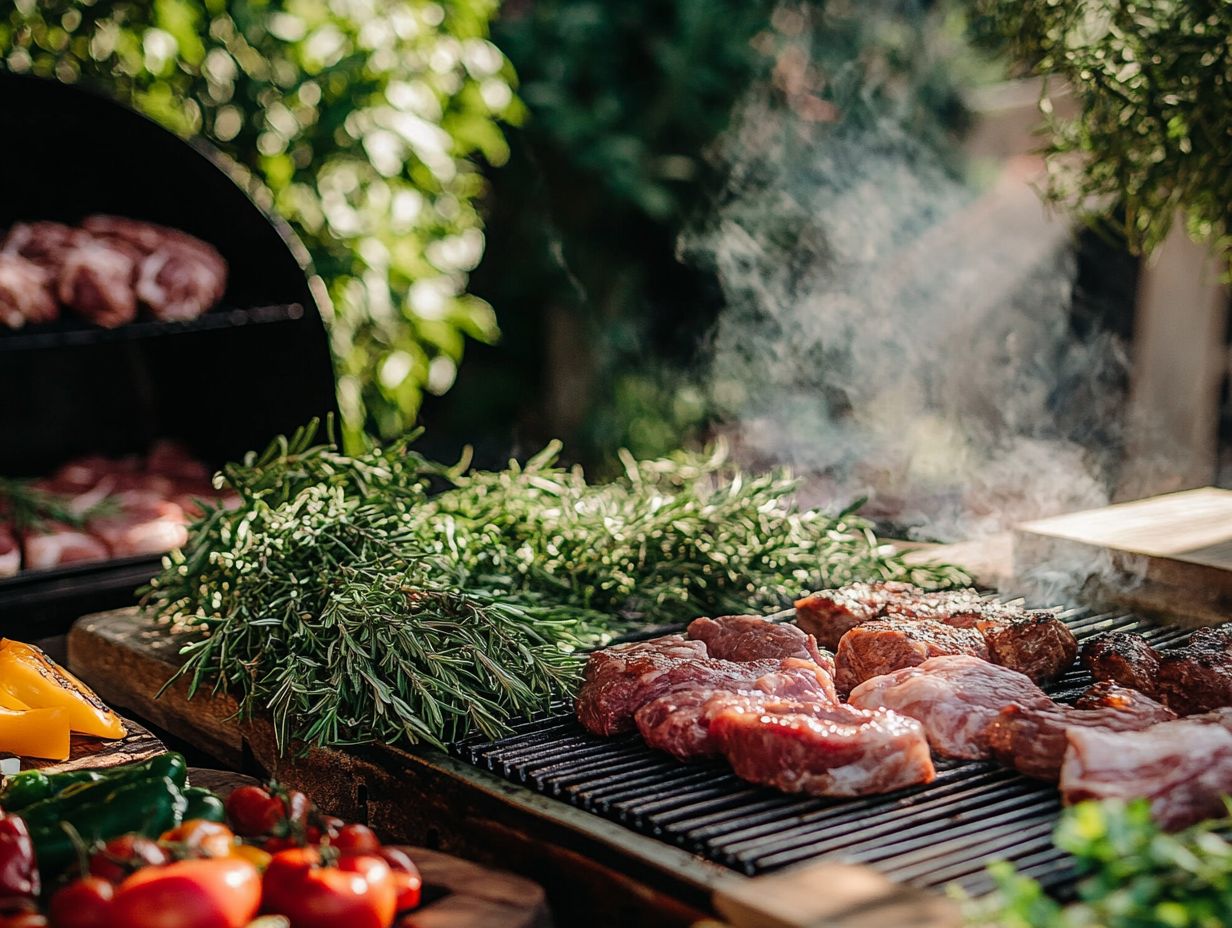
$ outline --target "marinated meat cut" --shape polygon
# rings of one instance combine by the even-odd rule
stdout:
[[[51,281],[47,272],[36,264],[18,255],[0,253],[0,324],[13,329],[17,329],[28,323],[41,323],[55,320],[59,314],[59,308],[51,289]]]
[[[1103,728],[1070,728],[1067,733],[1069,744],[1061,770],[1060,787],[1066,802],[1072,803],[1087,799],[1132,799],[1145,796],[1150,802],[1153,817],[1164,829],[1175,830],[1207,818],[1225,815],[1223,797],[1232,793],[1232,710],[1222,709],[1210,714],[1163,722],[1141,731],[1113,732]]]
[[[9,229],[0,248],[0,253],[22,257],[45,269],[57,272],[67,252],[90,239],[89,234],[71,226],[49,221],[37,221],[26,223],[16,223]]]
[[[888,581],[875,583],[854,583],[839,589],[818,593],[796,602],[797,621],[823,645],[837,650],[843,637],[858,626],[873,620],[893,619],[901,623],[896,634],[906,636],[905,626],[912,621],[933,622],[980,633],[986,643],[986,654],[965,649],[947,652],[942,647],[939,653],[979,653],[993,662],[1018,670],[1040,683],[1059,677],[1072,663],[1079,647],[1071,632],[1051,611],[1026,611],[1019,605],[984,600],[973,590],[928,592],[904,583]],[[842,656],[836,656],[841,681],[845,678]]]
[[[683,760],[720,754],[719,746],[710,734],[710,722],[720,712],[731,707],[761,705],[770,697],[785,711],[805,714],[839,705],[829,672],[810,661],[789,658],[782,661],[778,669],[757,679],[746,689],[735,690],[702,685],[676,688],[637,709],[635,720],[639,731],[649,746],[668,752]]]
[[[78,315],[95,324],[109,329],[132,321],[137,313],[137,297],[134,287],[136,264],[130,250],[109,243],[92,240],[67,251],[63,256],[56,283],[56,292],[60,302]]]
[[[1152,646],[1138,635],[1121,632],[1100,634],[1086,642],[1081,649],[1080,662],[1097,681],[1109,681],[1150,695],[1154,693],[1158,672],[1158,654]]]
[[[48,569],[67,565],[108,559],[111,555],[106,545],[100,540],[85,532],[65,524],[48,522],[42,525],[36,530],[27,531],[22,538],[23,565],[26,570]]]
[[[751,782],[772,786],[786,792],[845,797],[878,794],[932,781],[936,775],[924,734],[917,722],[889,711],[861,711],[846,705],[817,710],[809,714],[794,713],[769,701],[728,707],[714,716],[709,727],[736,775]]]
[[[1068,743],[1067,732],[1072,727],[1092,728],[1108,731],[1137,731],[1177,717],[1174,712],[1135,690],[1127,689],[1114,684],[1102,683],[1088,691],[1073,708],[1060,705],[1028,707],[1012,704],[1001,710],[984,732],[994,758],[1030,777],[1053,781],[1058,779]]]
[[[580,722],[595,734],[609,735],[631,730],[634,726],[634,713],[644,704],[679,685],[709,683],[720,688],[736,676],[742,679],[748,676],[747,668],[725,678],[708,667],[712,663],[735,669],[745,666],[736,663],[712,661],[707,656],[705,644],[700,641],[689,641],[679,634],[650,640],[613,646],[591,654],[586,665],[583,682],[577,697],[576,711]],[[761,674],[754,674],[747,682],[754,680]]]
[[[21,561],[21,551],[16,537],[11,527],[5,523],[0,523],[0,577],[8,577],[16,575],[20,571]]]
[[[1186,645],[1159,652],[1137,635],[1126,633],[1108,633],[1091,640],[1083,648],[1082,661],[1097,679],[1111,681],[1140,690],[1152,696],[1181,715],[1199,714],[1232,705],[1232,627],[1224,625],[1196,630]]]
[[[952,627],[933,620],[918,620],[892,617],[866,622],[848,631],[840,641],[835,658],[837,669],[835,683],[840,693],[848,693],[857,685],[873,677],[922,663],[932,657],[961,654],[987,659],[989,652],[983,637],[976,630]]]
[[[756,615],[738,615],[715,618],[699,618],[690,623],[687,630],[689,638],[705,642],[710,657],[735,661],[742,661],[792,657],[812,661],[833,673],[834,659],[830,654],[820,652],[814,638],[795,625],[774,623]]]
[[[87,529],[106,543],[115,557],[160,554],[185,545],[188,539],[187,519],[179,506],[152,493],[141,491],[131,491],[109,497],[116,510],[89,520]]]
[[[916,719],[922,724],[930,744],[942,756],[964,759],[983,759],[991,755],[984,730],[1003,708],[1015,703],[1025,707],[1049,707],[1054,703],[1028,677],[1011,669],[992,664],[971,655],[933,657],[921,664],[867,680],[851,691],[849,704],[866,709],[887,708]]]

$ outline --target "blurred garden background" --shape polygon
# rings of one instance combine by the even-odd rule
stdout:
[[[810,474],[818,498],[871,492],[874,515],[927,536],[967,535],[983,513],[1032,514],[1218,478],[1230,431],[1225,271],[1230,187],[1229,6],[1216,0],[1137,4],[990,0],[625,0],[239,0],[11,0],[0,20],[0,67],[99,86],[185,136],[201,136],[229,154],[304,240],[333,300],[329,324],[346,435],[392,437],[422,422],[428,452],[448,458],[468,444],[486,465],[563,438],[567,457],[598,473],[615,465],[617,448],[650,457],[721,436],[750,462],[785,463]],[[1176,317],[1197,345],[1145,345],[1143,332],[1176,291],[1153,297],[1152,272],[1198,282],[1199,318]],[[1154,353],[1189,357],[1194,385],[1180,388]],[[1144,272],[1140,253],[1175,250]],[[1077,208],[1044,210],[1042,197]]]

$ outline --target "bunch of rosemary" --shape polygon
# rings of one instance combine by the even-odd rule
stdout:
[[[833,516],[797,509],[791,501],[794,484],[782,474],[748,477],[727,466],[721,454],[639,462],[628,459],[620,480],[591,486],[579,470],[558,467],[554,445],[524,465],[488,473],[434,464],[412,451],[408,440],[350,457],[330,443],[317,445],[312,425],[223,471],[218,479],[243,500],[237,510],[210,509],[194,524],[187,548],[171,555],[143,598],[156,615],[198,633],[185,650],[193,692],[206,683],[233,691],[245,712],[270,712],[282,743],[447,742],[473,731],[499,735],[510,718],[538,711],[571,686],[581,665],[575,652],[637,627],[781,605],[805,590],[862,578],[905,577],[931,587],[966,582],[965,574],[948,567],[909,568],[850,511]]]

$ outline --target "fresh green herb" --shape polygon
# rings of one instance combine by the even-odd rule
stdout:
[[[1054,836],[1057,846],[1073,854],[1079,878],[1077,902],[1065,906],[1051,898],[1036,880],[1020,875],[1006,862],[991,866],[999,890],[987,899],[968,902],[968,915],[973,924],[1021,928],[1218,928],[1232,924],[1232,846],[1225,837],[1228,819],[1211,820],[1174,834],[1163,833],[1152,820],[1148,801],[1109,801],[1081,803],[1064,811]]]
[[[0,511],[18,533],[39,528],[49,521],[79,527],[91,516],[96,514],[101,503],[82,512],[72,509],[67,498],[35,487],[27,481],[17,479],[0,477]]]
[[[244,712],[270,712],[282,743],[446,742],[473,731],[499,735],[510,718],[543,709],[577,679],[577,650],[638,627],[676,622],[702,615],[766,609],[784,604],[805,590],[861,578],[902,577],[935,588],[969,581],[952,566],[909,567],[850,511],[831,516],[795,508],[792,481],[781,475],[743,476],[716,454],[643,462],[626,460],[623,478],[591,486],[579,470],[558,467],[554,445],[525,464],[490,473],[427,462],[403,442],[350,457],[331,444],[315,445],[312,426],[223,471],[219,479],[242,499],[238,509],[209,508],[193,527],[188,547],[171,555],[143,598],[156,615],[197,633],[184,652],[193,692],[205,684],[235,692]]]

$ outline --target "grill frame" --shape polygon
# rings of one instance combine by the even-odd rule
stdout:
[[[676,848],[740,876],[757,877],[821,862],[868,865],[899,884],[933,891],[953,884],[978,897],[994,888],[986,863],[1006,859],[1061,897],[1071,893],[1076,877],[1070,857],[1052,845],[1051,835],[1062,805],[1054,784],[1035,781],[991,761],[938,761],[935,782],[882,796],[845,799],[794,796],[740,781],[721,761],[683,764],[644,745],[636,733],[604,739],[583,730],[565,704],[545,716],[517,724],[512,735],[494,740],[472,738],[452,746],[452,755],[496,776],[620,826],[645,839]],[[1160,624],[1132,613],[1072,608],[1058,613],[1081,642],[1103,631],[1132,631],[1157,645],[1181,644],[1193,630]],[[1093,682],[1088,672],[1075,666],[1047,690],[1058,701],[1071,702]]]

